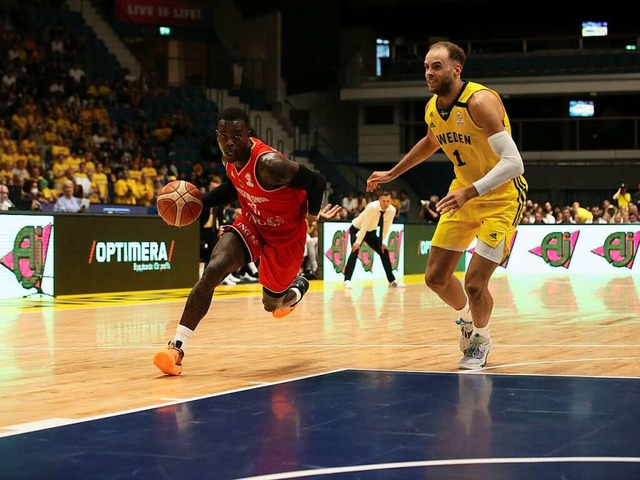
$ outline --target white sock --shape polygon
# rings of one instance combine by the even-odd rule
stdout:
[[[485,327],[480,327],[474,326],[473,334],[471,335],[475,335],[477,334],[482,337],[488,339],[490,339],[489,325],[488,323]]]
[[[179,324],[176,329],[176,333],[175,335],[174,342],[178,348],[184,349],[184,347],[188,339],[193,335],[194,331],[190,329],[183,325]]]
[[[298,288],[294,287],[292,287],[291,290],[295,293],[296,297],[295,301],[292,304],[296,303],[300,301],[302,297],[302,295]]]
[[[254,275],[259,272],[254,262],[250,262],[248,265],[248,267],[252,274]]]
[[[465,323],[473,323],[473,320],[471,315],[470,306],[468,298],[467,297],[465,306],[461,309],[460,310],[456,310],[456,312],[460,318],[462,318]]]

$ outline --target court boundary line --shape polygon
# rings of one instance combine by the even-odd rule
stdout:
[[[618,376],[608,376],[594,375],[596,376],[584,375],[554,374],[517,373],[510,373],[490,372],[486,370],[490,367],[486,367],[485,369],[473,371],[474,370],[460,370],[448,372],[444,371],[431,371],[409,370],[383,369],[349,368],[341,369],[340,371],[350,370],[361,371],[401,373],[415,373],[438,374],[478,375],[524,376],[547,377],[577,378],[598,379],[612,379],[635,380],[640,380],[640,377]],[[504,365],[508,367],[512,365]]]
[[[87,422],[155,409],[216,397],[251,390],[322,376],[341,372],[349,369],[342,368],[309,375],[271,382],[265,382],[255,385],[203,395],[181,399],[164,403],[151,405],[138,408],[119,411],[101,415],[76,419],[52,418],[31,422],[0,427],[0,439],[12,436],[20,435],[39,431]],[[14,430],[9,432],[4,432],[1,430]],[[55,421],[55,425],[50,424]]]
[[[271,474],[237,478],[234,480],[283,480],[321,475],[328,475],[378,470],[408,468],[489,464],[526,464],[551,463],[640,463],[640,457],[534,457],[508,458],[488,458],[466,459],[434,460],[362,465],[352,466],[323,468],[308,470],[286,472]]]

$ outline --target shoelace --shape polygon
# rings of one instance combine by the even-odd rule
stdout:
[[[465,357],[466,356],[473,359],[483,359],[485,355],[486,348],[486,343],[481,338],[477,337],[473,337],[471,340],[470,345],[465,353]]]
[[[467,328],[467,326],[472,326],[472,324],[464,321],[462,318],[459,318],[455,321],[456,325],[457,325],[461,327],[461,331],[462,335],[466,338],[470,338],[473,332],[473,328]]]
[[[184,354],[183,350],[175,345],[171,340],[169,343],[168,341],[168,345],[172,350],[176,350],[179,354],[180,361],[183,358]]]

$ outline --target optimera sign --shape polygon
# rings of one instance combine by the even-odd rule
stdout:
[[[122,216],[77,214],[48,216],[1,214],[0,219],[0,263],[4,268],[0,268],[0,298],[18,298],[33,294],[58,295],[147,290],[190,287],[197,281],[199,257],[199,231],[197,223],[185,228],[169,227],[157,216]]]

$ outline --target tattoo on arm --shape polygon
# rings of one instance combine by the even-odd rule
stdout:
[[[296,173],[298,168],[298,164],[276,153],[266,153],[260,157],[257,163],[256,172],[258,180],[263,187],[267,189],[277,188],[281,186],[289,184]]]

